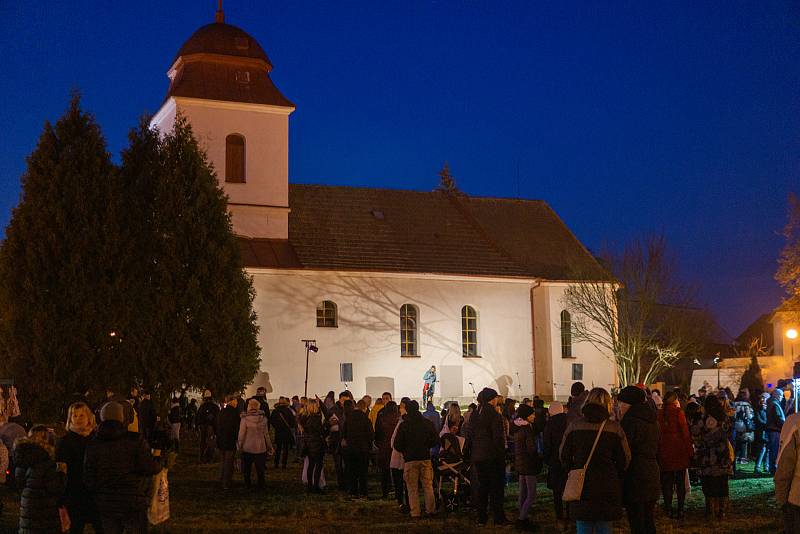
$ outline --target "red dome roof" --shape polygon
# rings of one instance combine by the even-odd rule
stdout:
[[[187,56],[193,54],[205,53],[256,59],[267,61],[269,71],[272,65],[267,55],[257,41],[245,31],[235,26],[219,22],[215,22],[199,28],[181,47],[173,61],[177,60],[181,56]]]

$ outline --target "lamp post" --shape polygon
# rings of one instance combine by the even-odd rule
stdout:
[[[306,355],[305,380],[304,387],[304,395],[307,399],[308,395],[307,390],[308,380],[309,362],[309,358],[310,352],[317,353],[319,349],[316,345],[316,340],[308,339],[302,339],[301,342],[305,343]]]
[[[717,391],[719,391],[721,387],[720,374],[720,369],[719,365],[721,359],[719,354],[718,352],[713,360],[713,362],[717,369]]]
[[[797,329],[793,328],[789,328],[785,333],[786,338],[789,340],[791,358],[793,365],[794,370],[794,353],[793,349],[795,340],[798,338],[798,333]],[[792,382],[793,388],[793,393],[795,404],[795,413],[798,413],[798,395],[800,387],[800,381],[793,371],[793,378]]]

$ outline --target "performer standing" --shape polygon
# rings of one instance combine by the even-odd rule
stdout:
[[[433,397],[435,388],[435,384],[437,380],[436,373],[436,367],[431,365],[431,368],[424,374],[423,378],[424,382],[423,391],[423,399],[426,404],[433,401]]]

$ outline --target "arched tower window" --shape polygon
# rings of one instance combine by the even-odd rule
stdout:
[[[560,317],[561,343],[561,350],[562,358],[572,358],[572,337],[571,314],[566,310],[562,310]]]
[[[338,318],[337,305],[332,301],[326,300],[321,302],[317,306],[316,315],[317,323],[317,327],[332,327],[334,328],[338,326]]]
[[[462,326],[462,356],[467,357],[473,357],[478,356],[477,345],[477,313],[475,309],[469,305],[465,305],[461,310]]]
[[[400,328],[401,350],[401,356],[418,356],[417,350],[418,330],[418,321],[419,313],[416,306],[409,304],[403,304],[400,309]]]
[[[225,158],[226,166],[226,170],[225,181],[231,183],[245,183],[245,162],[246,160],[245,139],[242,135],[236,134],[231,134],[226,137],[226,154]]]

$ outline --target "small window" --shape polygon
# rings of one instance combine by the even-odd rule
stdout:
[[[561,323],[560,327],[561,333],[561,350],[562,358],[573,358],[572,349],[572,339],[571,318],[570,314],[567,310],[563,310],[560,315],[560,319]]]
[[[400,310],[400,326],[401,348],[401,356],[417,356],[418,322],[418,310],[414,305],[408,304],[403,304]]]
[[[332,301],[325,300],[318,304],[316,313],[317,327],[337,327],[338,325],[337,305]]]
[[[477,344],[477,314],[475,309],[468,305],[463,307],[461,311],[462,319],[462,357],[478,357]]]
[[[583,364],[577,363],[572,363],[572,380],[576,381],[583,380]]]
[[[353,363],[340,363],[340,382],[348,384],[353,382]]]
[[[236,71],[235,74],[235,80],[240,83],[249,83],[250,81],[250,72],[248,71]]]
[[[226,137],[226,172],[225,181],[232,183],[245,183],[245,138],[237,134],[231,134]]]
[[[249,39],[245,37],[236,37],[235,40],[235,44],[236,48],[241,50],[245,50],[249,49]]]

